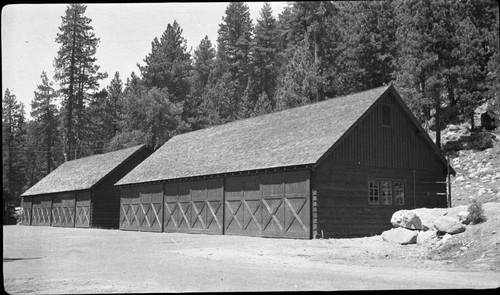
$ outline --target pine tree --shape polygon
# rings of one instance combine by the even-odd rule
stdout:
[[[213,68],[213,65],[216,54],[216,52],[212,45],[211,41],[209,39],[206,35],[200,42],[199,46],[195,49],[194,53],[193,70],[194,81],[193,86],[198,93],[202,92],[208,82],[209,76]]]
[[[256,102],[263,92],[267,98],[271,100],[269,104],[274,105],[273,98],[277,82],[277,77],[279,72],[278,53],[279,40],[278,38],[279,34],[276,20],[273,16],[271,6],[266,1],[260,13],[260,17],[257,21],[254,32],[255,34],[252,45],[251,68],[252,66],[251,78],[248,85],[250,98],[251,102]]]
[[[226,117],[221,119],[224,121],[231,120],[238,117],[238,108],[241,104],[240,99],[247,88],[250,71],[250,53],[253,30],[253,26],[248,6],[242,2],[232,2],[227,6],[223,22],[219,26],[217,44],[218,42],[216,66],[214,70],[214,79],[219,83],[218,88],[225,87],[223,93],[232,92],[230,96],[231,104],[235,105],[234,113],[228,113]],[[230,80],[231,84],[222,85],[219,81],[229,81]],[[223,79],[221,78],[228,73],[230,75]],[[213,82],[210,87],[216,86]]]
[[[94,153],[100,153],[104,152],[106,144],[120,131],[121,110],[123,97],[123,84],[117,71],[115,74],[109,85],[94,96],[94,101],[89,106],[88,112],[91,119],[92,133],[90,141],[94,147]]]
[[[71,4],[67,6],[66,15],[62,17],[62,24],[59,28],[61,32],[57,34],[56,41],[61,45],[54,63],[56,71],[55,77],[59,82],[61,88],[60,92],[62,96],[64,136],[64,154],[67,161],[78,157],[79,150],[77,144],[82,144],[85,140],[84,135],[88,122],[85,111],[87,104],[98,87],[98,81],[106,77],[106,74],[98,72],[99,68],[96,64],[96,60],[95,55],[99,40],[93,32],[93,28],[90,24],[91,20],[84,15],[87,7],[81,4]]]
[[[182,133],[185,127],[182,120],[183,106],[181,101],[174,104],[171,93],[170,95],[166,89],[159,89],[155,87],[144,94],[143,106],[145,114],[145,120],[142,124],[142,130],[150,134],[151,142],[152,146],[156,148],[160,146],[165,142],[175,135]]]
[[[293,53],[288,62],[284,67],[283,73],[280,77],[276,95],[276,109],[281,110],[303,105],[319,100],[317,87],[323,83],[324,83],[323,77],[320,76],[317,66],[314,62],[314,58],[309,49],[308,35],[306,34],[303,41],[294,47]]]
[[[189,93],[190,89],[189,76],[190,78],[191,64],[190,55],[186,49],[186,41],[182,36],[183,30],[175,20],[172,24],[168,24],[166,29],[159,40],[156,36],[152,43],[152,50],[144,60],[145,66],[138,65],[142,75],[142,82],[145,87],[149,89],[156,87],[160,89],[166,88],[172,96],[171,99],[175,102],[184,101]]]
[[[9,89],[6,89],[2,102],[2,141],[3,185],[3,192],[5,193],[3,197],[4,206],[9,203],[18,205],[20,202],[20,195],[24,189],[25,181],[25,174],[24,167],[26,166],[23,154],[23,149],[25,141],[25,122],[24,105],[18,101],[15,95],[11,93]]]
[[[208,81],[210,81],[202,95],[202,102],[200,106],[201,116],[201,124],[205,127],[221,124],[237,120],[242,113],[239,109],[241,108],[241,102],[235,103],[234,95],[237,87],[237,82],[232,79],[232,74],[228,72],[223,75],[220,79],[215,80],[212,74]]]
[[[296,45],[303,42],[306,37],[313,57],[313,61],[319,76],[325,78],[326,75],[325,70],[328,66],[328,58],[326,58],[326,54],[329,48],[335,45],[330,44],[336,41],[328,36],[329,27],[331,26],[331,21],[335,16],[337,12],[337,8],[332,2],[326,1],[309,2],[305,1],[293,2],[292,14],[289,20],[289,35],[291,38],[291,44]],[[316,80],[321,83],[315,86],[317,92],[316,97],[320,101],[325,99],[325,79]]]
[[[41,78],[42,82],[37,86],[37,90],[34,94],[35,96],[31,103],[31,116],[36,124],[32,125],[34,139],[37,144],[43,147],[42,151],[46,152],[45,165],[46,169],[44,175],[48,174],[52,171],[54,159],[53,148],[57,146],[58,138],[58,123],[59,115],[55,100],[59,97],[53,87],[53,83],[49,81],[45,72],[42,72]]]
[[[499,12],[498,5],[492,1],[461,1],[453,5],[454,10],[450,14],[460,18],[452,22],[455,42],[450,50],[450,57],[451,65],[446,73],[448,80],[448,96],[450,100],[451,120],[460,115],[470,120],[472,129],[474,129],[474,110],[487,100],[495,100],[495,88],[498,89],[498,67],[495,71],[494,64],[498,63],[499,41]]]
[[[133,71],[127,80],[123,92],[123,98],[119,100],[118,106],[120,110],[118,124],[119,130],[115,136],[111,138],[109,142],[105,147],[106,151],[112,151],[141,144],[148,144],[151,148],[151,135],[143,131],[143,126],[141,122],[145,121],[146,117],[142,103],[143,99],[143,95],[146,91],[142,84],[141,80]]]
[[[205,125],[201,107],[203,94],[209,82],[210,73],[214,70],[214,65],[216,52],[207,35],[201,41],[198,47],[195,49],[193,57],[194,57],[191,81],[191,92],[184,104],[184,114],[186,123],[189,125],[190,130],[196,130],[204,127]]]
[[[123,84],[120,77],[119,72],[116,72],[107,89],[108,94],[105,106],[105,109],[108,116],[105,121],[105,124],[109,126],[109,135],[114,136],[119,130],[119,120],[121,113],[121,105],[120,103],[123,98]]]
[[[431,109],[437,107],[434,117],[437,124],[436,131],[440,131],[440,114],[439,110],[441,106],[440,96],[440,90],[442,86],[442,78],[439,68],[439,56],[437,51],[430,46],[438,41],[433,33],[433,9],[431,1],[401,1],[396,6],[396,15],[398,23],[397,36],[398,45],[400,49],[398,62],[399,66],[396,83],[408,105],[420,120],[422,124],[431,117]],[[440,143],[440,137],[437,133],[436,143]]]
[[[342,14],[340,20],[344,25],[336,27],[341,29],[341,37],[342,49],[336,59],[344,64],[341,68],[340,76],[344,78],[342,82],[345,88],[346,93],[357,92],[387,84],[394,79],[396,68],[396,57],[397,53],[396,40],[396,24],[394,20],[394,12],[393,3],[389,1],[375,1],[371,2],[362,1],[358,2],[350,2],[342,3],[341,10]]]
[[[43,128],[39,123],[34,120],[26,121],[26,141],[26,148],[24,151],[25,163],[26,182],[28,188],[32,186],[45,176],[47,175],[47,161],[46,157],[47,151],[44,146],[41,146],[39,142],[39,130]],[[53,163],[51,158],[51,164],[55,167],[60,163]]]
[[[486,1],[464,1],[456,2],[426,0],[428,1],[402,1],[396,3],[396,18],[398,22],[397,39],[399,50],[399,68],[397,74],[397,83],[404,99],[423,122],[430,121],[430,127],[436,131],[436,144],[440,147],[440,132],[450,120],[455,120],[460,111],[471,116],[474,109],[491,95],[490,89],[495,86],[490,85],[488,79],[488,63],[498,50],[498,14],[498,6]],[[474,130],[474,121],[471,117],[471,125]]]
[[[253,115],[253,116],[257,116],[267,114],[272,112],[273,111],[273,107],[270,102],[270,100],[267,96],[266,92],[262,92],[257,101],[254,108]]]

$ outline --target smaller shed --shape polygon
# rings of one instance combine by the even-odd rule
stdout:
[[[114,184],[149,156],[153,152],[144,145],[136,146],[107,153],[86,157],[70,161],[64,163],[22,194],[24,215],[22,225],[37,225],[71,227],[85,227],[118,228],[120,212],[120,190],[116,188]]]

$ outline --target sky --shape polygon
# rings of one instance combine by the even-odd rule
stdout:
[[[140,76],[137,64],[144,65],[143,59],[151,52],[151,43],[155,37],[160,38],[167,26],[176,20],[183,30],[183,36],[187,42],[187,49],[193,51],[207,34],[212,44],[216,44],[218,28],[229,2],[213,2],[183,3],[161,3],[87,4],[86,16],[92,20],[91,24],[96,37],[101,39],[95,56],[101,72],[108,72],[108,78],[100,81],[99,89],[108,86],[115,73],[119,72],[121,80],[125,82],[132,72]],[[2,87],[2,98],[7,88],[25,106],[26,116],[30,117],[30,105],[37,87],[41,82],[41,75],[44,70],[52,82],[54,73],[53,62],[60,46],[55,40],[68,4],[12,4],[3,7],[1,17]],[[254,26],[264,2],[247,2]],[[275,18],[287,6],[286,2],[270,2]]]

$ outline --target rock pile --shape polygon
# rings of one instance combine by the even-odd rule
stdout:
[[[465,231],[467,222],[468,213],[466,204],[453,208],[421,208],[410,210],[399,210],[392,215],[391,222],[394,228],[382,233],[382,239],[387,242],[396,243],[403,245],[410,244],[417,244],[421,245],[426,244],[432,246],[434,245],[438,247],[446,241],[452,235],[460,233]]]

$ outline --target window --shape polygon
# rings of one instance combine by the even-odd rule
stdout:
[[[382,126],[391,126],[391,106],[387,104],[382,104]]]
[[[379,204],[379,192],[378,181],[369,181],[369,204]]]
[[[394,190],[395,204],[398,205],[404,205],[404,183],[401,181],[395,181],[394,184]]]
[[[392,205],[392,185],[391,181],[381,181],[382,200],[381,204],[384,205]]]
[[[370,205],[393,205],[393,196],[394,198],[394,205],[404,205],[404,181],[400,180],[375,180],[371,179],[373,180],[368,180],[368,193],[369,201],[368,199]]]

